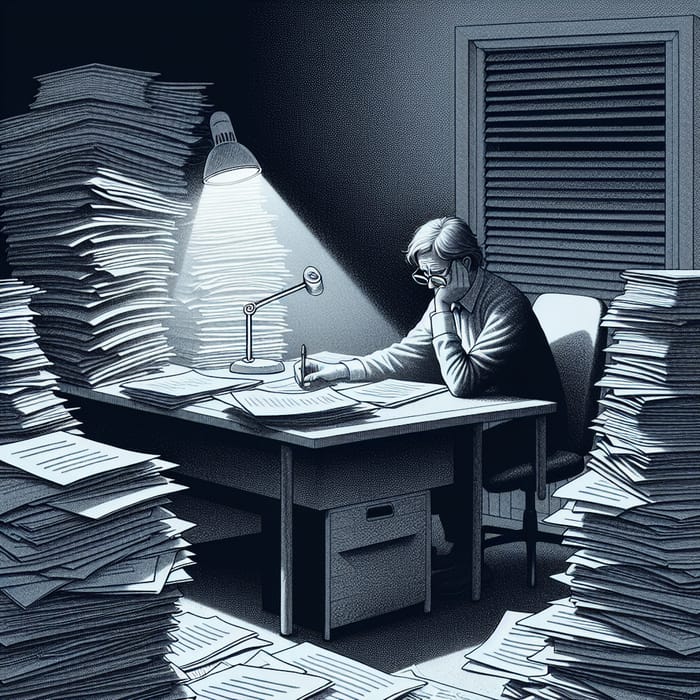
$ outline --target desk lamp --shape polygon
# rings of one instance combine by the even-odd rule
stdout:
[[[250,151],[236,140],[231,121],[226,112],[218,111],[212,114],[210,118],[210,127],[214,145],[207,158],[203,176],[203,183],[210,185],[225,185],[243,182],[256,176],[261,172],[261,168],[257,160]]]
[[[302,282],[259,301],[246,304],[243,309],[246,322],[246,357],[234,361],[230,366],[230,371],[234,373],[253,374],[270,374],[283,371],[284,367],[282,362],[275,360],[253,357],[253,338],[252,327],[253,317],[257,310],[261,307],[295,292],[305,289],[311,296],[317,296],[323,293],[323,283],[321,275],[317,268],[308,265],[303,271]]]

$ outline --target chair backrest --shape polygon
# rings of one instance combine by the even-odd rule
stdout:
[[[553,293],[546,293],[539,296],[533,304],[533,310],[547,338],[561,379],[567,411],[567,424],[570,449],[584,455],[590,448],[594,438],[589,426],[596,414],[599,394],[595,383],[601,376],[603,364],[604,333],[600,325],[605,309],[604,302],[592,297]]]

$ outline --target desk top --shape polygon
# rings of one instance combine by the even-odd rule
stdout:
[[[233,412],[227,404],[214,398],[174,410],[167,410],[127,397],[117,385],[94,389],[81,387],[60,381],[59,386],[64,394],[140,411],[171,417],[302,447],[316,449],[376,439],[472,424],[547,414],[556,411],[556,404],[549,401],[502,396],[491,396],[476,398],[458,398],[446,393],[431,396],[394,408],[381,408],[369,416],[329,426],[294,428],[271,428],[246,419]],[[279,379],[285,375],[275,374],[271,379]]]

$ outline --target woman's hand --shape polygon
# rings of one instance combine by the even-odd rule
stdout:
[[[445,311],[449,311],[452,304],[456,302],[466,294],[470,286],[469,269],[462,261],[455,260],[451,263],[447,286],[441,287],[437,287],[434,294],[435,308],[436,312]]]
[[[305,365],[305,374],[302,382],[301,371],[301,362],[296,362],[294,366],[294,375],[295,379],[300,386],[305,388],[321,381],[330,382],[349,379],[349,371],[347,366],[341,363],[328,363],[312,359],[307,359]]]

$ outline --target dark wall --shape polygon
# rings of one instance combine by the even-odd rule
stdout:
[[[425,220],[454,210],[454,26],[468,24],[632,17],[700,13],[698,0],[606,0],[579,0],[573,9],[559,0],[475,0],[468,2],[308,2],[304,0],[176,3],[126,1],[113,4],[6,2],[0,6],[0,117],[25,112],[34,92],[33,75],[93,61],[161,72],[168,79],[214,82],[210,94],[217,107],[229,111],[239,139],[253,150],[261,161],[266,177],[384,310],[406,328],[418,316],[426,294],[412,285],[401,255],[414,228]]]

